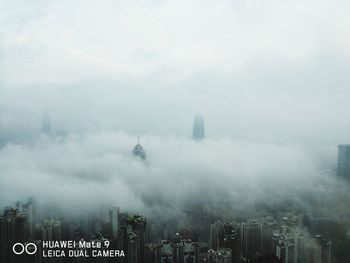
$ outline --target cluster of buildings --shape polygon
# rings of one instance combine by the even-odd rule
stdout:
[[[223,223],[219,221],[211,225],[210,240],[209,238],[210,253],[208,253],[208,262],[252,262],[256,257],[267,255],[275,255],[281,262],[288,263],[330,263],[332,256],[332,242],[326,239],[321,235],[310,235],[304,226],[302,217],[292,214],[285,214],[276,219],[270,216],[263,217],[259,219],[250,219],[245,222],[237,223],[233,222]],[[214,259],[209,257],[211,254]]]
[[[158,242],[154,243],[147,243],[145,246],[145,259],[144,263],[179,263],[194,262],[192,263],[200,262],[200,242],[195,242],[190,239],[184,239],[177,233],[172,240],[162,240]]]
[[[0,262],[13,263],[30,263],[91,262],[96,263],[103,262],[116,262],[115,258],[75,258],[43,257],[41,243],[45,241],[74,240],[97,241],[109,240],[110,249],[124,250],[125,257],[119,258],[117,262],[126,263],[234,263],[265,262],[267,261],[255,261],[260,257],[274,257],[276,261],[270,262],[297,263],[332,263],[332,242],[321,234],[311,234],[306,230],[303,220],[303,216],[290,213],[279,214],[278,217],[266,216],[256,219],[251,219],[241,222],[225,222],[218,221],[211,224],[208,238],[199,232],[190,239],[188,234],[178,233],[167,235],[169,239],[164,239],[164,235],[157,234],[165,230],[140,215],[132,215],[120,211],[119,207],[101,208],[97,212],[84,213],[73,216],[59,216],[56,212],[56,218],[44,216],[39,213],[34,202],[30,201],[24,205],[18,202],[15,208],[6,208],[0,219]],[[12,245],[17,242],[25,244],[29,242],[37,244],[38,252],[32,255],[15,255],[12,251]]]

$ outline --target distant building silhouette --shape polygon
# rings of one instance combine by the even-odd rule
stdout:
[[[124,250],[128,258],[127,262],[138,263],[145,263],[145,245],[148,241],[147,221],[145,217],[138,215],[134,215],[132,216],[128,216],[125,223],[119,230],[119,240],[120,248]]]
[[[41,226],[41,230],[42,234],[41,240],[50,241],[54,241],[61,240],[61,221],[59,220],[55,220],[51,218],[45,218],[44,217],[43,222],[40,226]]]
[[[230,250],[229,257],[233,263],[240,262],[240,252],[241,250],[240,245],[239,228],[239,224],[231,222],[223,223],[218,220],[215,224],[211,224],[210,231],[210,246],[212,250],[217,252],[218,249],[226,249]],[[213,262],[222,262],[220,261],[212,261]],[[226,254],[228,258],[228,253],[226,253]],[[227,261],[222,261],[225,262]]]
[[[52,131],[51,128],[51,122],[50,117],[48,112],[44,112],[43,117],[42,124],[42,128],[41,130],[42,134],[50,136]]]
[[[248,222],[244,223],[241,224],[241,246],[243,255],[247,258],[251,259],[258,254],[256,253],[260,251],[261,229],[261,222],[258,220],[249,220]]]
[[[193,127],[193,139],[199,141],[203,139],[204,139],[205,135],[204,121],[202,116],[198,115],[194,118]]]
[[[350,146],[348,143],[347,145],[343,144],[338,146],[338,154],[337,173],[338,175],[350,181]]]
[[[112,234],[114,238],[117,238],[118,234],[119,227],[120,221],[119,219],[120,211],[119,207],[113,207],[111,212],[110,210],[110,219],[112,223]]]
[[[254,258],[258,254],[271,254],[273,251],[271,240],[274,230],[278,227],[275,221],[271,216],[267,216],[259,219],[249,219],[248,221],[241,224],[240,234],[241,236],[241,243],[242,253],[246,258],[250,259]]]
[[[132,155],[139,157],[144,160],[146,159],[146,153],[142,146],[140,145],[139,140],[139,136],[138,138],[138,142],[133,149],[132,153],[134,154]]]

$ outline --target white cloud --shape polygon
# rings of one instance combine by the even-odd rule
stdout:
[[[144,136],[141,141],[147,153],[147,161],[144,163],[131,155],[132,147],[135,143],[135,137],[123,133],[100,133],[66,137],[65,141],[55,143],[42,138],[33,145],[8,145],[0,151],[1,184],[0,189],[2,206],[11,203],[15,200],[24,200],[33,194],[41,202],[53,201],[68,207],[83,204],[95,205],[103,203],[118,205],[126,209],[148,212],[157,210],[178,215],[194,200],[207,200],[209,206],[213,206],[212,214],[221,209],[229,214],[232,208],[246,212],[258,203],[270,207],[286,200],[302,205],[305,198],[315,190],[328,183],[329,191],[324,191],[325,198],[335,198],[346,193],[332,177],[326,177],[321,173],[322,167],[313,155],[300,146],[245,142],[228,139],[206,140],[200,143],[181,137],[166,137]],[[212,194],[217,197],[211,199]]]
[[[252,1],[177,1],[61,1],[37,2],[33,6],[23,1],[17,0],[4,4],[1,45],[4,53],[0,66],[3,72],[2,77],[4,82],[26,84],[38,81],[75,81],[93,76],[97,77],[109,75],[138,77],[145,76],[165,66],[171,68],[180,79],[186,74],[202,70],[219,69],[228,73],[238,68],[244,68],[247,63],[266,64],[265,60],[260,58],[267,54],[270,60],[281,57],[291,62],[306,62],[319,53],[330,51],[336,47],[339,54],[348,53],[348,38],[347,33],[349,26],[344,13],[349,3],[342,1]]]

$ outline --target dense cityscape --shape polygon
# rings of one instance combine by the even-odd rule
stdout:
[[[79,262],[113,262],[136,263],[236,263],[243,262],[324,263],[349,262],[350,228],[349,214],[343,214],[341,218],[337,218],[327,213],[327,206],[332,205],[321,195],[308,197],[309,207],[314,207],[313,211],[303,211],[303,207],[293,210],[284,209],[267,212],[257,210],[254,217],[249,217],[236,215],[231,218],[225,218],[215,214],[215,221],[203,220],[206,216],[199,205],[186,215],[198,223],[179,228],[176,222],[165,222],[156,218],[148,218],[137,213],[128,212],[128,208],[103,206],[93,209],[78,208],[69,214],[63,212],[57,207],[40,207],[34,197],[26,201],[18,201],[15,205],[5,208],[0,219],[0,240],[1,262],[12,263]],[[350,145],[339,145],[337,172],[327,171],[328,176],[336,176],[347,185],[350,175]],[[67,254],[67,248],[54,242],[70,240],[77,243],[84,241],[103,244],[108,240],[108,245],[98,248],[106,254],[92,255],[89,247],[73,246],[75,253]],[[199,143],[205,139],[204,120],[200,115],[194,118],[193,131],[193,139]],[[146,153],[138,137],[138,142],[130,153],[143,163],[148,159]],[[45,114],[42,127],[42,135],[52,137],[50,118]],[[22,244],[32,244],[27,247],[29,254],[16,255],[12,247],[18,242]],[[33,243],[36,246],[32,256],[30,251],[34,249]],[[195,215],[200,210],[200,219]]]

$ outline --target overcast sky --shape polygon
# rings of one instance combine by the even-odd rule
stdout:
[[[189,135],[192,118],[198,112],[205,116],[208,135],[221,135],[247,139],[323,143],[335,144],[350,141],[349,131],[350,127],[346,117],[350,109],[349,96],[350,21],[346,18],[350,3],[346,1],[309,0],[265,1],[250,0],[188,1],[63,0],[59,1],[41,0],[0,0],[0,116],[2,131],[24,129],[33,132],[38,128],[44,110],[50,111],[55,129],[71,130],[88,129],[111,129],[137,133]]]

